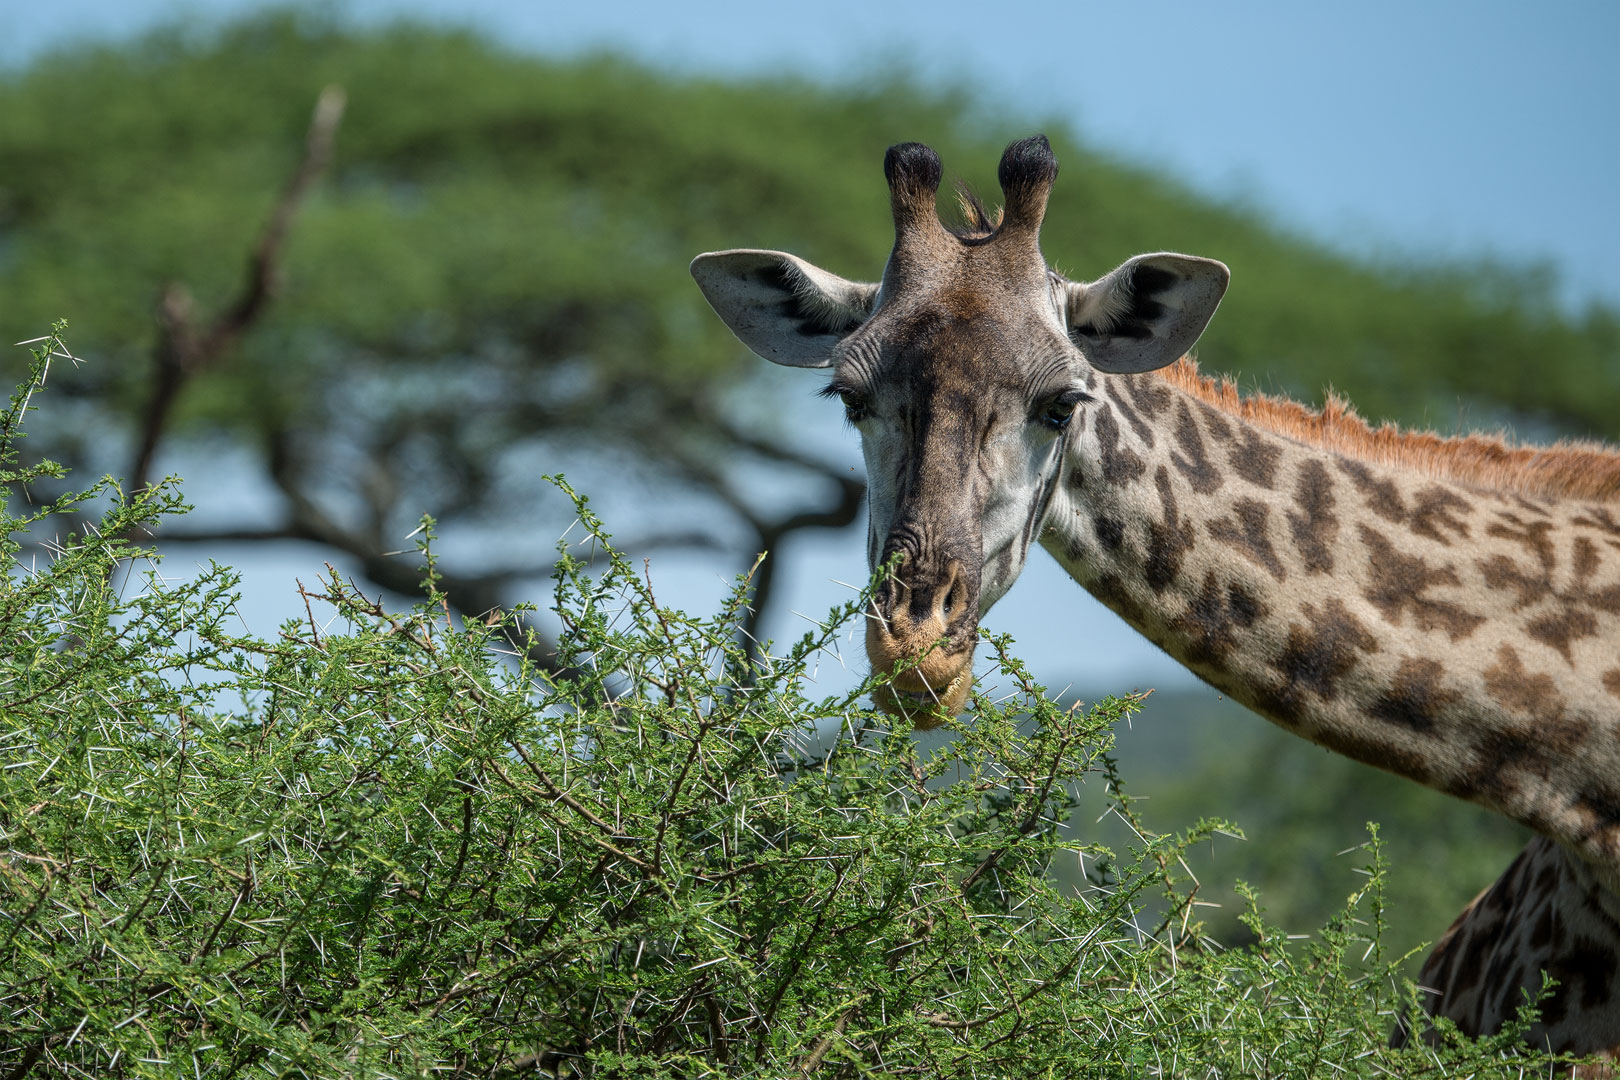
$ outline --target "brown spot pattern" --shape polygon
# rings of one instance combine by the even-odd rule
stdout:
[[[1511,645],[1503,644],[1498,650],[1497,663],[1484,672],[1485,685],[1490,695],[1511,712],[1530,720],[1539,727],[1550,729],[1561,723],[1565,712],[1565,701],[1557,689],[1556,681],[1547,674],[1532,674],[1524,666],[1516,650]]]
[[[1269,610],[1266,606],[1238,583],[1234,582],[1228,586],[1227,597],[1229,610],[1232,614],[1233,620],[1246,627],[1268,614]]]
[[[1289,510],[1286,515],[1294,543],[1303,561],[1307,574],[1326,573],[1333,569],[1332,545],[1337,536],[1339,521],[1333,510],[1335,503],[1331,479],[1326,468],[1319,460],[1307,460],[1301,470],[1295,487],[1295,500],[1299,512]]]
[[[1611,510],[1605,507],[1590,506],[1586,514],[1573,518],[1571,522],[1574,526],[1593,529],[1605,534],[1604,544],[1616,550],[1620,550],[1620,521]]]
[[[1608,692],[1613,696],[1620,699],[1620,668],[1616,668],[1607,672],[1602,676],[1603,684]]]
[[[1620,540],[1620,520],[1610,508],[1599,506],[1589,506],[1583,515],[1573,518],[1571,523],[1577,526],[1594,529]]]
[[[1209,460],[1203,437],[1191,410],[1186,402],[1181,400],[1173,434],[1182,454],[1171,453],[1171,461],[1187,479],[1193,491],[1201,495],[1211,494],[1220,488],[1224,478]]]
[[[1512,503],[1528,513],[1543,517],[1549,516],[1549,512],[1543,504],[1536,502],[1517,493],[1510,492],[1505,495]]]
[[[1155,416],[1171,405],[1175,399],[1175,393],[1160,379],[1133,377],[1128,377],[1122,380],[1137,407],[1147,416]]]
[[[1426,537],[1447,546],[1452,538],[1465,538],[1470,534],[1466,522],[1457,517],[1456,513],[1471,510],[1470,504],[1454,492],[1436,485],[1418,492],[1414,497],[1410,513],[1409,527],[1415,534]],[[1455,537],[1447,537],[1447,531],[1455,533]]]
[[[1589,614],[1595,612],[1620,616],[1620,580],[1606,586],[1595,586],[1592,582],[1603,562],[1597,547],[1587,536],[1576,536],[1572,544],[1573,584],[1558,597],[1569,609],[1584,608],[1579,626],[1586,627],[1580,632],[1560,636],[1555,644],[1551,636],[1544,639],[1564,653],[1566,659],[1571,659],[1568,641],[1576,637],[1590,636],[1596,634],[1596,619]],[[1532,627],[1531,634],[1536,637],[1536,632]]]
[[[1468,524],[1457,514],[1471,510],[1471,505],[1455,492],[1438,485],[1431,485],[1416,493],[1409,508],[1395,482],[1378,476],[1365,463],[1341,458],[1338,463],[1340,470],[1349,476],[1372,512],[1389,522],[1406,526],[1415,534],[1448,546],[1454,538],[1470,536]]]
[[[1557,610],[1530,620],[1524,628],[1528,635],[1559,652],[1573,668],[1574,662],[1572,644],[1575,640],[1596,636],[1598,628],[1596,617],[1589,612],[1566,605]]]
[[[1320,609],[1306,602],[1300,610],[1305,622],[1291,622],[1284,648],[1270,664],[1279,676],[1279,682],[1263,697],[1262,706],[1288,723],[1296,723],[1309,694],[1325,702],[1338,697],[1340,681],[1358,666],[1361,653],[1375,653],[1379,647],[1376,640],[1338,598],[1328,598]]]
[[[1444,667],[1435,660],[1410,657],[1402,660],[1392,681],[1367,710],[1372,717],[1423,734],[1432,734],[1436,722],[1447,706],[1459,698],[1460,694],[1441,685]]]
[[[1581,792],[1575,800],[1575,805],[1585,816],[1584,827],[1588,834],[1613,830],[1620,821],[1620,799],[1613,792],[1601,789],[1589,789]]]
[[[1457,604],[1425,595],[1431,587],[1460,586],[1461,581],[1449,563],[1434,569],[1421,557],[1401,554],[1387,538],[1369,526],[1361,525],[1358,529],[1362,542],[1368,549],[1367,571],[1369,583],[1363,594],[1392,625],[1401,626],[1405,615],[1409,611],[1416,627],[1425,631],[1444,631],[1454,642],[1467,637],[1485,621],[1484,617],[1471,613]]]
[[[1567,589],[1557,590],[1553,579],[1557,564],[1551,522],[1527,521],[1503,512],[1501,521],[1488,527],[1487,534],[1522,546],[1530,561],[1520,562],[1501,554],[1477,563],[1488,586],[1515,593],[1515,610],[1541,603],[1546,608],[1529,618],[1522,629],[1531,638],[1558,652],[1572,667],[1574,663],[1573,642],[1597,636],[1599,629],[1598,614],[1620,615],[1620,581],[1599,587],[1593,581],[1602,565],[1602,557],[1596,544],[1586,535],[1576,535],[1571,545],[1571,583]]]
[[[1096,427],[1099,446],[1099,458],[1104,482],[1110,485],[1119,486],[1139,480],[1146,473],[1146,464],[1130,447],[1123,445],[1121,429],[1114,417],[1112,408],[1105,402],[1104,407],[1097,411]]]
[[[1516,608],[1528,606],[1552,591],[1552,574],[1556,564],[1556,556],[1550,534],[1554,526],[1547,521],[1526,522],[1514,514],[1500,513],[1502,520],[1487,527],[1487,535],[1519,544],[1535,562],[1539,569],[1527,570],[1508,556],[1499,554],[1478,563],[1487,585],[1495,589],[1511,590],[1517,593]]]
[[[1278,581],[1284,580],[1286,572],[1271,543],[1268,533],[1269,507],[1255,499],[1243,498],[1233,504],[1233,516],[1209,522],[1207,528],[1212,538],[1235,549],[1251,561],[1265,569]]]
[[[1123,543],[1124,524],[1120,520],[1104,515],[1098,515],[1094,521],[1094,529],[1098,542],[1104,549],[1111,552],[1118,551]]]
[[[1194,399],[1195,404],[1203,418],[1205,425],[1212,437],[1222,442],[1229,441],[1232,437],[1232,427],[1227,418],[1218,410],[1204,402]],[[1245,435],[1250,438],[1255,438],[1255,433],[1251,430],[1245,429]]]
[[[1566,701],[1549,675],[1527,671],[1512,645],[1500,646],[1496,664],[1484,671],[1485,688],[1508,713],[1507,723],[1485,727],[1476,739],[1474,764],[1462,780],[1460,794],[1502,804],[1521,787],[1523,776],[1548,777],[1556,764],[1578,754],[1590,731],[1589,724],[1566,715]]]
[[[1366,501],[1369,510],[1388,521],[1398,525],[1406,520],[1406,511],[1397,487],[1392,480],[1378,478],[1368,466],[1358,461],[1341,458],[1337,463],[1340,470],[1347,475]]]
[[[1205,574],[1200,591],[1194,595],[1185,611],[1170,623],[1170,628],[1185,638],[1184,657],[1189,664],[1208,664],[1222,661],[1236,644],[1235,630],[1251,627],[1268,609],[1236,582],[1222,588],[1213,570]]]
[[[1281,455],[1281,447],[1251,428],[1242,428],[1238,439],[1228,452],[1228,463],[1241,478],[1260,487],[1270,490],[1274,487],[1277,465]]]
[[[1154,592],[1161,592],[1178,578],[1186,554],[1194,547],[1195,535],[1193,527],[1181,517],[1167,468],[1161,465],[1155,470],[1155,483],[1164,511],[1163,521],[1148,521],[1148,550],[1144,572],[1147,583]]]
[[[1136,380],[1124,379],[1114,379],[1105,384],[1109,399],[1131,427],[1145,448],[1152,449],[1155,445],[1154,431],[1137,413],[1120,390],[1121,383],[1129,387]]]

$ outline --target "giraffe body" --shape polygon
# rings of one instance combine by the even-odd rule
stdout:
[[[1447,1017],[1463,1031],[1482,1035],[1497,1032],[1524,1001],[1537,999],[1544,972],[1560,984],[1541,1004],[1541,1018],[1526,1035],[1530,1042],[1555,1052],[1620,1056],[1620,1014],[1613,1006],[1620,997],[1620,968],[1614,951],[1620,936],[1620,905],[1587,864],[1544,836],[1532,840],[1499,880],[1476,897],[1434,946],[1418,979],[1430,991],[1429,1012]],[[1402,1025],[1391,1039],[1393,1045],[1404,1045],[1411,1033]],[[1610,1077],[1611,1069],[1586,1074]]]
[[[967,227],[945,230],[933,207],[942,167],[926,146],[897,145],[885,159],[897,240],[880,284],[851,283],[782,252],[736,251],[699,256],[692,271],[715,309],[753,350],[781,364],[833,369],[829,386],[861,434],[869,481],[868,563],[897,565],[869,611],[867,649],[875,667],[909,666],[879,703],[928,727],[960,709],[967,697],[978,618],[1012,585],[1037,539],[1089,591],[1210,684],[1291,731],[1331,749],[1511,816],[1541,836],[1455,923],[1424,967],[1430,1009],[1475,1035],[1496,1031],[1546,969],[1561,983],[1532,1039],[1558,1050],[1620,1052],[1620,580],[1620,451],[1593,444],[1513,449],[1496,440],[1370,429],[1336,400],[1319,412],[1272,398],[1240,398],[1231,386],[1202,378],[1183,356],[1213,315],[1228,282],[1223,264],[1176,254],[1140,255],[1094,283],[1068,282],[1047,267],[1036,238],[1057,166],[1043,137],[1010,145],[999,170],[1007,210],[997,221],[966,197]]]

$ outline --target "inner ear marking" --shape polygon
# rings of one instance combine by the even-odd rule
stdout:
[[[1097,370],[1126,375],[1153,370],[1173,362],[1196,342],[1223,296],[1229,276],[1227,268],[1216,261],[1168,253],[1137,256],[1094,283],[1068,285],[1067,310],[1070,337]]]
[[[841,336],[858,327],[870,313],[869,307],[870,295],[862,296],[854,290],[823,290],[803,270],[791,263],[781,262],[760,268],[758,276],[761,283],[786,295],[779,308],[782,315],[798,324],[795,332],[807,338],[831,334]]]
[[[736,249],[699,255],[693,262],[690,270],[709,303],[741,341],[760,356],[777,363],[797,367],[826,367],[832,363],[832,353],[842,338],[862,324],[873,311],[878,285],[848,281],[787,253],[754,249]]]

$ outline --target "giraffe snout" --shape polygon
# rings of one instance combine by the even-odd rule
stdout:
[[[867,653],[875,671],[893,671],[897,665],[909,665],[874,696],[884,710],[911,718],[918,728],[932,728],[962,710],[972,687],[972,664],[977,624],[977,602],[973,571],[960,560],[943,558],[932,565],[909,559],[902,562],[888,582],[878,591],[868,612]]]

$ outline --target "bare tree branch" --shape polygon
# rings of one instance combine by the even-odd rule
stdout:
[[[142,421],[141,436],[126,478],[131,491],[147,487],[151,466],[180,392],[190,378],[216,365],[261,314],[276,290],[280,255],[289,228],[303,199],[330,162],[334,139],[347,101],[343,89],[329,85],[320,95],[312,117],[303,158],[286,185],[249,260],[247,272],[238,295],[206,330],[199,331],[192,298],[185,286],[175,281],[165,287],[158,303],[159,338],[153,354],[154,372],[153,391]]]
[[[328,85],[319,95],[307,134],[304,156],[285,188],[250,259],[247,277],[236,300],[217,320],[202,343],[202,358],[211,363],[227,350],[256,319],[278,287],[279,255],[294,217],[311,188],[329,166],[336,134],[346,106],[346,94],[340,86]]]
[[[739,633],[748,656],[752,658],[758,653],[758,629],[771,604],[782,542],[795,531],[813,528],[843,528],[857,521],[866,491],[864,480],[784,447],[762,440],[718,420],[712,428],[749,451],[780,461],[787,462],[818,475],[837,486],[837,494],[831,502],[769,520],[758,515],[748,501],[734,492],[710,456],[701,456],[678,446],[664,450],[669,461],[689,479],[718,497],[754,531],[755,541],[747,555],[750,563],[762,553],[768,555],[753,573],[753,599]]]

